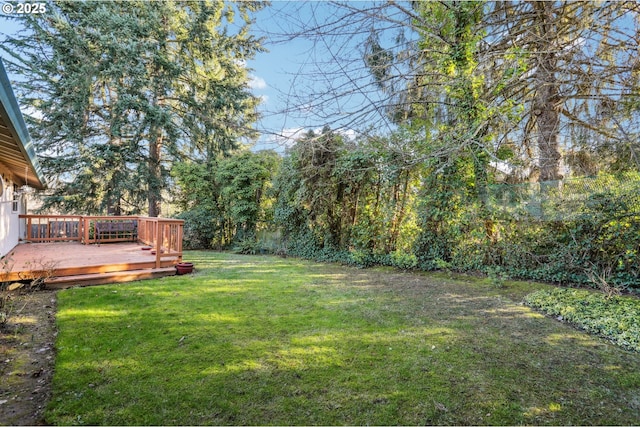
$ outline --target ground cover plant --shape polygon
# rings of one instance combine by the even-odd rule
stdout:
[[[640,352],[640,299],[618,296],[608,296],[602,293],[581,289],[558,288],[551,290],[540,290],[525,297],[526,303],[549,315],[556,316],[560,319],[571,323],[591,333],[599,335],[622,347]]]
[[[640,363],[639,356],[538,313],[521,303],[524,296],[537,289],[548,289],[547,285],[505,281],[498,287],[489,279],[399,272],[383,268],[361,269],[285,258],[188,251],[186,259],[196,263],[196,274],[127,284],[65,290],[58,293],[58,341],[53,393],[45,419],[52,424],[161,424],[165,425],[210,424],[258,425],[471,424],[635,424],[640,417]]]

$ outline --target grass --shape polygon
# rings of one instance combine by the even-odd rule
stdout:
[[[71,289],[58,293],[58,334],[54,392],[46,414],[50,424],[169,425],[276,425],[455,424],[459,425],[546,424],[636,424],[640,418],[640,359],[636,355],[541,315],[520,303],[525,295],[546,285],[508,281],[498,288],[489,281],[459,276],[400,273],[385,269],[366,270],[287,259],[190,251],[185,258],[196,263],[196,274],[121,285]]]

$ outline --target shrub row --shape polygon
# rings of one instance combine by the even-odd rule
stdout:
[[[459,226],[453,226],[441,234],[421,233],[411,252],[397,250],[390,253],[378,253],[364,249],[344,249],[324,245],[322,239],[310,230],[290,235],[285,245],[290,255],[322,261],[340,262],[345,264],[366,267],[374,265],[386,265],[404,269],[437,270],[445,269],[454,271],[491,273],[497,270],[513,279],[534,280],[565,284],[579,284],[599,288],[606,285],[621,289],[640,290],[640,217],[630,217],[623,220],[582,219],[568,222],[510,221],[494,221],[496,239],[487,237],[484,221],[468,221]]]

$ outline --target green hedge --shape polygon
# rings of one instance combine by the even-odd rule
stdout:
[[[287,254],[322,261],[331,261],[360,266],[388,265],[404,269],[439,270],[492,274],[497,271],[505,278],[585,285],[597,288],[640,291],[640,195],[640,173],[629,173],[619,177],[604,175],[588,180],[580,180],[581,190],[575,190],[575,181],[569,181],[556,189],[538,190],[536,198],[518,201],[519,210],[496,209],[490,204],[483,205],[464,182],[456,181],[457,175],[424,179],[413,189],[423,189],[399,216],[405,219],[392,227],[393,221],[377,221],[384,209],[369,206],[385,202],[380,198],[363,198],[352,224],[342,224],[341,233],[334,233],[327,215],[322,215],[298,200],[295,191],[280,192],[273,228],[282,230],[282,238],[276,246],[286,248]],[[537,217],[525,209],[533,199],[538,200],[540,208]],[[285,182],[293,182],[290,176]]]

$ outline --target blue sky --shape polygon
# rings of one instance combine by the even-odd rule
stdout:
[[[287,6],[287,2],[274,2],[272,7],[259,12],[256,17],[255,32],[258,36],[265,36],[265,41],[264,45],[269,51],[257,54],[255,59],[249,61],[248,65],[252,70],[254,78],[252,86],[255,95],[262,97],[263,101],[260,110],[262,117],[257,125],[260,130],[264,132],[257,144],[257,148],[269,148],[280,149],[284,142],[276,134],[287,135],[292,135],[305,125],[285,112],[286,108],[286,99],[308,54],[309,43],[302,40],[295,40],[284,43],[279,42],[275,36],[266,33],[280,32],[283,22],[276,10]]]
[[[282,37],[273,34],[281,34],[303,24],[313,15],[322,19],[323,11],[329,8],[329,3],[324,1],[304,2],[274,1],[272,5],[261,11],[255,16],[256,20],[254,27],[256,35],[266,37],[264,45],[270,51],[258,55],[246,65],[252,69],[252,89],[255,95],[264,99],[260,109],[262,117],[256,127],[263,133],[255,149],[272,148],[282,152],[286,140],[277,135],[292,136],[298,135],[305,129],[319,129],[323,124],[312,119],[311,115],[307,116],[297,108],[297,112],[285,112],[289,106],[291,92],[299,90],[302,85],[310,85],[308,77],[300,75],[301,70],[309,68],[319,51],[314,51],[314,44],[308,40],[298,39],[282,41]],[[16,22],[5,20],[0,13],[0,34],[15,34],[21,26]],[[0,56],[5,57],[6,53],[0,52]]]
[[[331,60],[329,49],[337,51],[348,51],[351,57],[362,62],[362,57],[358,51],[361,44],[357,39],[350,40],[344,37],[334,46],[328,46],[320,42],[301,37],[293,38],[286,36],[304,27],[308,27],[334,21],[336,8],[326,1],[273,1],[271,5],[256,15],[255,34],[266,38],[265,45],[269,52],[259,54],[249,64],[260,86],[254,89],[256,95],[265,97],[261,110],[263,117],[258,126],[264,133],[259,142],[258,147],[277,148],[288,142],[286,137],[299,136],[308,129],[319,130],[328,123],[334,130],[346,122],[339,117],[347,115],[346,110],[359,110],[364,101],[360,96],[344,97],[340,106],[327,106],[322,102],[314,103],[313,94],[332,90],[334,83],[331,79],[338,80],[345,77],[334,74],[336,62]],[[340,130],[350,137],[356,133],[348,126]],[[363,1],[352,1],[351,4],[365,5]],[[329,77],[318,75],[326,71]],[[327,111],[317,111],[324,106]],[[323,117],[324,113],[332,117]],[[305,97],[311,98],[308,102]]]

